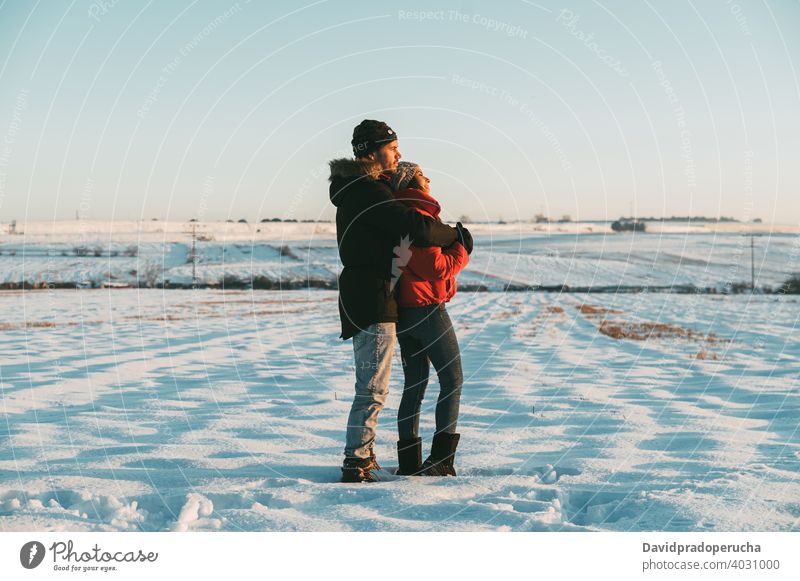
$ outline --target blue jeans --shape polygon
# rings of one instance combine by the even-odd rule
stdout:
[[[353,338],[355,366],[355,395],[347,423],[346,444],[344,453],[347,458],[356,458],[365,459],[371,456],[375,438],[378,415],[383,408],[389,392],[389,384],[392,358],[395,346],[395,323],[376,323],[357,333]]]
[[[440,391],[436,407],[436,433],[455,433],[458,418],[463,376],[458,341],[444,303],[440,304],[414,308],[400,308],[397,329],[397,338],[400,345],[405,380],[404,389],[398,413],[398,431],[400,441],[418,438],[420,409],[429,378],[429,363],[432,363],[438,374]]]

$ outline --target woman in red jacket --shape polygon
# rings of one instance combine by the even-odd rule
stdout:
[[[445,305],[456,293],[456,276],[468,263],[472,242],[469,232],[459,224],[459,240],[447,248],[413,246],[413,241],[404,238],[395,249],[397,267],[394,272],[399,313],[396,332],[401,351],[405,382],[398,414],[398,442],[399,474],[441,476],[456,475],[453,462],[460,435],[456,431],[463,377],[458,341]],[[424,214],[439,220],[440,204],[430,195],[429,180],[418,165],[400,161],[392,180],[392,189],[396,199]],[[428,382],[430,362],[436,369],[441,387],[436,407],[436,427],[429,457],[423,463],[421,459],[422,444],[419,435],[419,418],[421,405]]]

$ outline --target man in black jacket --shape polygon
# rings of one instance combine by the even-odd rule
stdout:
[[[348,420],[342,481],[347,482],[375,481],[378,477],[370,471],[379,469],[373,450],[378,415],[388,395],[391,364],[395,343],[395,325],[398,314],[397,305],[393,294],[392,269],[393,250],[398,240],[406,238],[418,246],[449,246],[457,239],[456,229],[436,221],[393,199],[388,177],[401,157],[395,132],[384,122],[365,119],[354,129],[352,143],[355,159],[337,159],[330,162],[330,200],[336,206],[337,239],[343,270],[339,278],[339,308],[343,339],[353,338],[356,373],[355,396]]]

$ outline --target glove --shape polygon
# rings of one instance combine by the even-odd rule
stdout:
[[[471,234],[467,228],[465,228],[461,222],[457,222],[456,228],[457,232],[457,239],[464,247],[467,251],[468,254],[471,254],[473,247],[473,239]]]

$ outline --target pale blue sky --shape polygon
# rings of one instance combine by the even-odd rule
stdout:
[[[800,4],[793,0],[772,1],[512,2],[253,2],[7,1],[0,3],[0,221],[72,219],[79,208],[85,217],[99,219],[256,219],[275,216],[330,219],[334,214],[327,195],[327,159],[348,153],[352,127],[365,117],[385,120],[398,132],[403,158],[423,164],[449,219],[466,213],[474,219],[528,219],[538,212],[581,219],[617,218],[634,204],[637,215],[723,215],[788,223],[800,223]]]

